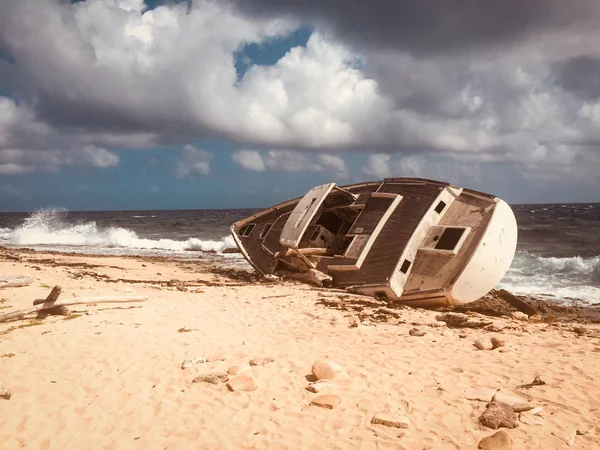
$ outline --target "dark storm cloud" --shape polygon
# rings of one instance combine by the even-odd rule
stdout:
[[[406,49],[418,52],[435,53],[485,47],[518,41],[532,35],[567,27],[574,24],[581,26],[585,24],[593,25],[592,17],[598,17],[597,0],[482,0],[476,1],[462,0],[244,0],[231,0],[249,15],[262,16],[288,15],[304,20],[308,23],[327,23],[335,33],[360,45],[375,46],[379,48]]]
[[[600,98],[600,58],[596,58],[588,56],[579,56],[557,64],[557,84],[567,91],[575,94],[584,99],[596,99]]]

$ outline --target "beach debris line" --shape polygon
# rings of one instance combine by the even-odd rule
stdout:
[[[22,319],[30,314],[53,309],[59,307],[63,307],[77,305],[88,305],[106,303],[132,303],[143,302],[147,300],[147,296],[118,296],[96,297],[86,297],[63,301],[59,301],[58,297],[62,291],[61,286],[55,286],[48,297],[44,300],[34,300],[34,306],[31,308],[11,312],[0,315],[0,323],[12,320]]]

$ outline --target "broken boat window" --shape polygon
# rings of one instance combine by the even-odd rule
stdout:
[[[261,232],[259,239],[264,239],[264,238],[270,230],[273,224],[274,223],[267,223]]]
[[[410,261],[406,259],[403,262],[401,268],[400,266],[400,271],[405,274],[407,273],[411,265],[411,261]]]
[[[249,237],[254,229],[256,225],[257,224],[250,223],[252,224],[247,224],[242,227],[239,232],[239,234],[243,237]]]
[[[435,211],[439,214],[443,211],[446,206],[446,203],[442,201],[440,201],[435,208]]]
[[[436,243],[435,248],[439,250],[454,250],[456,246],[460,240],[466,229],[464,228],[447,227],[449,228],[445,228],[440,238]]]

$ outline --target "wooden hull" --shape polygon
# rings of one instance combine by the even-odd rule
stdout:
[[[420,306],[468,303],[482,297],[499,282],[510,265],[516,248],[517,227],[514,215],[507,204],[494,196],[436,181],[411,178],[391,178],[385,180],[338,187],[334,183],[315,187],[304,196],[274,206],[233,224],[231,231],[238,246],[249,263],[260,273],[271,274],[282,272],[318,272],[330,277],[332,286],[375,297]]]

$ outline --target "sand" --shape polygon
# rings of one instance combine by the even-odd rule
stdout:
[[[517,428],[507,429],[515,449],[600,449],[600,325],[572,323],[559,316],[541,317],[548,322],[526,322],[506,316],[495,317],[469,312],[471,319],[493,322],[492,332],[484,329],[452,329],[435,320],[439,312],[405,308],[388,312],[378,302],[290,282],[257,282],[254,276],[219,270],[208,264],[161,259],[76,256],[0,250],[0,274],[33,276],[36,280],[29,286],[0,289],[0,314],[29,307],[34,299],[46,297],[54,285],[62,286],[61,299],[139,294],[149,296],[144,304],[70,306],[72,315],[0,323],[0,382],[13,394],[9,400],[0,398],[0,440],[2,448],[79,449],[83,448],[140,449],[340,448],[475,449],[482,439],[497,432],[478,423],[487,401],[468,400],[479,392],[485,400],[497,390],[541,407],[539,414],[522,413]],[[257,384],[254,391],[231,391],[225,384],[193,383],[193,378],[211,372],[224,372],[236,365]],[[305,389],[314,378],[310,369],[318,359],[333,362],[336,376],[317,394]],[[475,340],[494,336],[506,343],[495,350],[476,350]],[[340,403],[332,409],[309,405],[320,395],[339,396]],[[250,359],[274,358],[263,365],[249,366]],[[182,370],[183,361],[198,358],[200,362]],[[538,375],[546,384],[527,387]],[[384,424],[371,424],[374,415],[384,419]]]

